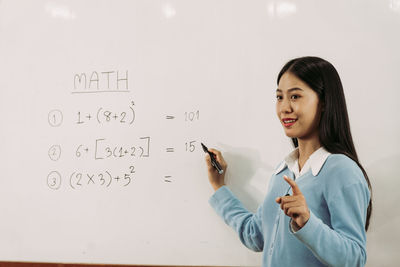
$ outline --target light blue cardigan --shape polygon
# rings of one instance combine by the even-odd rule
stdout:
[[[256,251],[263,251],[263,260],[262,265],[266,267],[317,266],[333,266],[348,267],[364,266],[366,261],[366,235],[365,230],[366,214],[370,196],[368,187],[362,172],[356,163],[345,155],[333,154],[328,157],[318,175],[314,176],[310,170],[295,180],[306,200],[310,213],[310,219],[302,229],[293,233],[290,226],[290,217],[286,216],[275,201],[275,198],[286,194],[290,187],[283,179],[283,174],[294,179],[294,174],[286,166],[277,174],[271,177],[268,191],[264,201],[260,206],[255,214],[249,212],[227,187],[223,186],[214,193],[209,201],[211,205],[224,220],[229,225],[237,232],[242,243],[250,249]]]

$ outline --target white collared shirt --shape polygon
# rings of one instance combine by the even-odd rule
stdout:
[[[309,157],[301,170],[299,172],[298,156],[299,158],[299,149],[297,148],[290,153],[278,167],[275,172],[276,175],[283,170],[287,166],[294,174],[296,179],[301,176],[307,172],[311,169],[313,176],[317,176],[329,155],[331,155],[331,153],[327,151],[324,147],[320,147],[320,148],[313,152]]]

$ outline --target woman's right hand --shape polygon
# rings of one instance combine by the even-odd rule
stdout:
[[[215,191],[219,189],[221,187],[225,185],[225,180],[224,182],[227,165],[220,151],[210,148],[209,151],[214,154],[217,161],[220,165],[223,170],[223,174],[219,174],[217,170],[212,166],[211,159],[209,154],[206,154],[206,157],[205,157],[208,169],[208,175],[209,181]]]

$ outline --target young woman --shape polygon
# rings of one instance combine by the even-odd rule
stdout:
[[[278,75],[276,95],[276,112],[287,136],[291,138],[295,148],[278,166],[270,180],[267,195],[255,214],[249,212],[225,185],[224,178],[225,173],[219,174],[211,164],[210,157],[206,156],[209,180],[215,191],[209,202],[219,215],[237,232],[242,243],[254,251],[263,251],[263,266],[281,267],[292,266],[364,266],[366,261],[366,234],[372,209],[371,200],[371,187],[367,174],[359,162],[352,139],[343,89],[338,73],[332,64],[320,58],[314,57],[304,57],[291,60],[286,64]],[[210,149],[225,171],[227,165],[219,150]]]

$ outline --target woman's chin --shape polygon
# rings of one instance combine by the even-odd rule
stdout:
[[[297,138],[298,136],[298,135],[290,131],[285,131],[286,136],[290,138]]]

